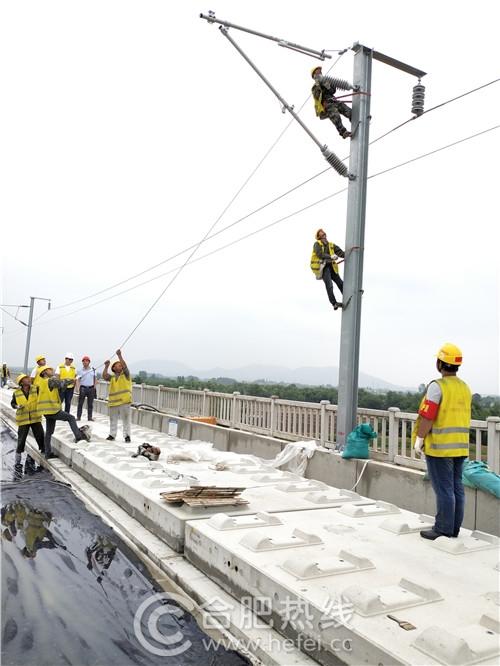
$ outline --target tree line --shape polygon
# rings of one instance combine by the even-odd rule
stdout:
[[[134,382],[141,384],[158,385],[174,388],[182,387],[192,390],[202,390],[206,388],[213,392],[230,393],[237,391],[245,395],[264,397],[276,396],[282,399],[305,402],[318,403],[322,400],[329,400],[331,404],[337,404],[338,398],[338,389],[329,385],[321,386],[309,386],[297,384],[275,383],[266,381],[244,382],[225,377],[212,378],[207,380],[192,376],[179,376],[175,378],[166,377],[157,374],[140,371],[134,378]],[[416,413],[426,387],[422,383],[417,392],[389,390],[385,391],[360,388],[358,394],[358,406],[362,408],[386,410],[390,407],[398,407],[401,411]],[[489,416],[500,416],[500,396],[482,396],[477,393],[473,395],[472,408],[472,419],[484,420]]]

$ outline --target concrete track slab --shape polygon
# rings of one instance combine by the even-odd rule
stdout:
[[[368,512],[360,514],[345,507],[274,514],[282,524],[222,532],[210,521],[189,522],[186,529],[185,556],[196,566],[240,601],[260,608],[259,616],[284,635],[295,639],[306,636],[312,640],[309,654],[323,664],[349,663],[354,664],[497,664],[500,651],[497,596],[498,584],[498,539],[464,530],[458,538],[448,541],[457,545],[448,552],[421,538],[413,526],[425,523],[427,517],[400,510],[395,514]],[[397,621],[409,622],[415,629],[405,630]]]

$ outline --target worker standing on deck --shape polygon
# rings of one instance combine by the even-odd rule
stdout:
[[[39,382],[39,377],[42,366],[43,368],[46,364],[46,359],[45,355],[38,355],[35,359],[36,363],[30,375],[33,381],[32,380],[33,385],[37,385]]]
[[[16,472],[22,472],[22,454],[25,449],[25,445],[30,429],[37,443],[40,453],[44,453],[44,432],[42,424],[42,416],[38,406],[38,399],[39,387],[32,385],[32,378],[25,374],[20,374],[16,379],[16,383],[19,387],[14,390],[11,402],[11,406],[16,410],[16,421],[18,429],[18,435],[16,452],[15,457],[15,464]],[[29,455],[26,457],[24,472],[28,474],[33,473],[36,468],[34,459]]]
[[[77,377],[76,389],[79,394],[77,409],[77,420],[81,419],[85,399],[87,399],[87,409],[88,421],[93,421],[93,403],[96,391],[96,369],[90,366],[90,358],[85,355],[82,359],[82,367],[79,371]]]
[[[45,443],[44,441],[45,457],[48,459],[56,457],[51,448],[51,438],[54,431],[57,421],[64,421],[68,422],[75,437],[75,442],[88,438],[78,427],[74,416],[62,410],[59,390],[64,390],[68,385],[74,381],[70,378],[60,380],[53,376],[54,372],[52,367],[48,366],[41,367],[39,378],[39,384],[38,407],[40,412],[45,416],[46,422]]]
[[[130,432],[130,425],[132,394],[132,382],[128,368],[121,354],[121,350],[119,348],[116,352],[119,360],[114,362],[111,366],[112,376],[107,372],[111,362],[108,360],[105,361],[102,377],[105,381],[110,381],[108,400],[109,413],[110,419],[110,433],[106,440],[110,441],[114,441],[117,435],[118,421],[121,416],[124,437],[124,441],[128,443],[131,441]]]
[[[343,290],[343,282],[339,274],[337,259],[345,256],[343,250],[338,246],[328,241],[326,233],[323,229],[319,229],[316,233],[316,241],[314,244],[310,264],[311,269],[318,280],[322,279],[325,285],[329,301],[335,310],[342,306],[342,303],[338,303],[335,297],[333,289],[333,283],[334,281],[342,294]]]
[[[66,352],[64,363],[59,365],[56,370],[55,373],[56,378],[63,380],[69,379],[73,381],[66,383],[66,388],[61,389],[61,400],[64,404],[64,411],[69,414],[71,410],[71,404],[75,388],[76,376],[77,375],[76,368],[73,363],[74,355],[72,352]]]
[[[471,417],[471,392],[467,384],[456,376],[462,361],[462,351],[452,343],[445,343],[438,352],[436,366],[442,378],[431,381],[421,402],[414,432],[414,450],[419,455],[425,453],[429,478],[436,496],[437,509],[434,527],[430,530],[423,530],[419,533],[423,538],[433,540],[441,536],[457,537],[463,520],[465,504],[465,495],[462,479],[463,464],[469,453],[469,433]]]
[[[335,97],[336,89],[335,85],[332,79],[327,76],[323,76],[321,66],[316,66],[311,71],[311,75],[315,82],[311,90],[314,102],[316,114],[320,119],[330,119],[335,126],[341,137],[345,139],[351,137],[351,132],[347,130],[343,124],[340,116],[342,115],[351,121],[351,108],[346,104]]]

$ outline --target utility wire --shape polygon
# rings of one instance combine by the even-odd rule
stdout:
[[[326,168],[318,174],[309,178],[294,186],[290,189],[218,231],[210,235],[198,242],[182,250],[162,261],[134,275],[96,292],[85,297],[80,298],[67,303],[51,308],[52,311],[62,309],[77,304],[106,292],[141,276],[182,255],[190,250],[199,246],[207,240],[214,238],[227,230],[283,198],[294,191],[298,189],[323,173],[330,171],[330,168]],[[223,216],[233,202],[279,142],[294,121],[293,117],[287,124],[266,152],[250,175],[224,210],[219,219]],[[348,50],[347,48],[339,51],[339,55],[326,72],[327,75],[331,72],[341,58]],[[299,114],[311,97],[311,92],[301,105],[297,113]]]
[[[253,170],[249,176],[230,201],[221,214],[210,227],[202,239],[191,252],[185,261],[180,267],[166,286],[145,313],[120,346],[121,349],[126,344],[149,315],[186,266],[201,246],[203,242],[207,239],[214,228],[250,180],[254,175],[288,129],[289,125],[287,125]],[[309,97],[308,95],[301,108],[305,105]],[[340,59],[342,53],[337,59],[334,64]]]
[[[228,248],[308,210],[348,190],[347,186],[288,214],[260,228],[242,236],[199,257],[190,262],[190,265]],[[500,128],[500,125],[496,125],[433,150],[387,168],[368,176],[369,180],[417,161],[487,133]],[[149,279],[139,284],[105,298],[97,302],[82,307],[69,313],[63,314],[45,323],[48,324],[61,318],[75,314],[81,311],[95,306],[129,292],[172,273],[179,269],[175,268],[167,272]]]
[[[314,175],[298,184],[230,224],[199,242],[188,247],[144,270],[112,285],[89,295],[52,308],[52,311],[65,308],[93,298],[135,279],[169,262],[201,244],[221,234],[283,198],[327,172],[331,172],[328,166]],[[425,111],[423,115],[500,81],[500,77],[445,101]],[[417,119],[416,115],[397,125],[385,133],[370,141],[369,145],[373,145],[390,134],[398,130],[410,122]],[[291,119],[290,121],[266,153],[252,174],[252,176],[276,145],[293,122]],[[334,68],[343,54],[341,51],[339,56],[329,69],[328,73]],[[307,102],[311,95],[308,96],[299,109],[299,114]]]
[[[0,307],[0,310],[13,319],[19,323],[23,325],[27,325],[22,321],[17,318],[17,316],[13,315],[2,307]]]

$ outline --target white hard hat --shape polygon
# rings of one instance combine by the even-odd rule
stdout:
[[[72,352],[68,352],[65,354],[65,358],[68,358],[72,360],[74,359],[74,354]]]

